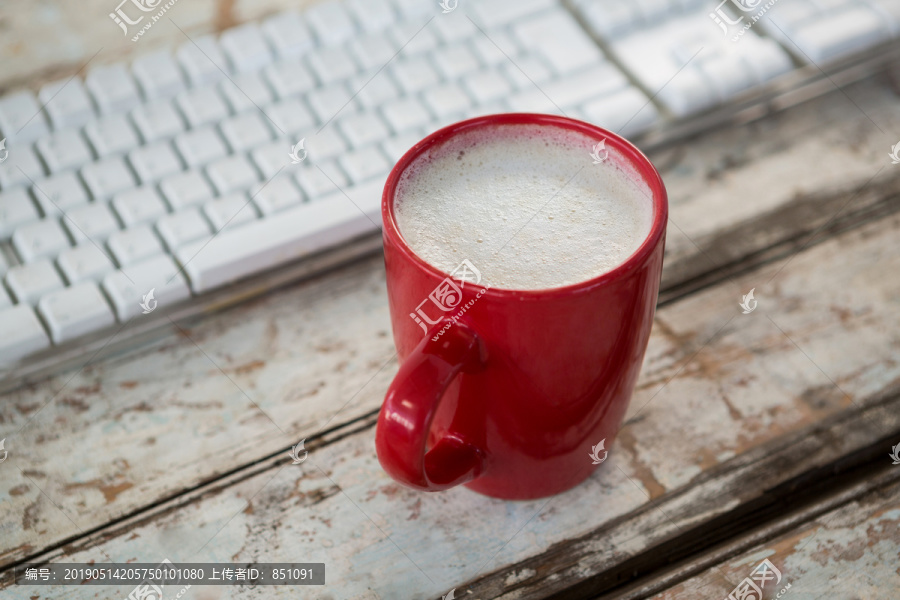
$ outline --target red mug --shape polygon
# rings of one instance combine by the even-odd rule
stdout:
[[[382,467],[396,481],[418,490],[438,491],[462,484],[478,493],[504,499],[531,499],[557,494],[579,484],[593,472],[592,448],[604,440],[606,449],[612,444],[627,408],[645,352],[654,315],[662,267],[668,206],[665,188],[656,169],[634,145],[610,131],[569,118],[531,114],[505,114],[480,117],[450,125],[426,137],[407,152],[392,169],[385,186],[382,205],[384,250],[389,304],[394,339],[401,365],[386,395],[376,427],[376,451]],[[620,266],[595,278],[562,287],[524,291],[490,288],[472,282],[465,271],[457,281],[417,256],[405,242],[394,217],[394,194],[401,175],[422,153],[462,133],[505,125],[536,125],[579,132],[606,144],[609,159],[623,162],[649,187],[654,210],[650,232],[636,251]],[[440,286],[453,288],[454,309],[441,318],[423,320],[417,309]]]

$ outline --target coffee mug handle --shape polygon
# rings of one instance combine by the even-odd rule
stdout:
[[[435,325],[404,361],[389,388],[380,412],[376,430],[376,450],[381,465],[392,478],[413,488],[425,491],[441,491],[474,479],[480,475],[485,457],[485,451],[455,435],[445,436],[426,453],[426,444],[431,425],[442,397],[455,376],[461,372],[473,372],[483,368],[486,358],[483,342],[471,328],[460,322],[451,325],[435,342],[432,338],[450,322],[445,319]]]

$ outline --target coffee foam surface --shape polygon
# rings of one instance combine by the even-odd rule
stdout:
[[[505,125],[465,132],[419,156],[401,175],[395,195],[395,218],[402,237],[416,254],[443,272],[450,273],[466,258],[482,273],[482,285],[515,290],[547,289],[578,283],[610,271],[627,260],[649,235],[653,213],[651,191],[632,165],[610,146],[607,160],[593,165],[592,148],[598,141],[580,133],[539,125]]]

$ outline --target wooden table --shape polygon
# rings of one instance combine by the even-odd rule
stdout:
[[[789,585],[782,598],[900,598],[900,470],[887,455],[900,440],[900,169],[886,156],[900,133],[897,93],[887,76],[871,79],[746,126],[724,127],[651,155],[669,187],[671,210],[663,284],[654,329],[630,411],[606,462],[586,483],[553,499],[504,503],[461,489],[431,495],[396,485],[380,468],[373,449],[374,422],[384,393],[397,365],[390,333],[382,259],[378,255],[191,323],[156,345],[97,362],[5,395],[0,404],[0,428],[10,455],[0,468],[0,575],[23,562],[325,562],[326,587],[192,588],[188,598],[426,599],[454,592],[457,598],[724,598],[766,558],[778,569],[781,581],[765,586],[767,600]],[[19,1],[7,16],[0,90],[73,73],[102,46],[97,61],[177,42],[182,34],[170,26],[135,45],[118,39],[116,26],[103,22],[109,3],[92,0],[51,9]],[[216,29],[271,12],[285,3],[183,2],[172,15],[190,33]],[[132,587],[16,587],[3,577],[2,598],[124,598]],[[286,451],[305,437],[308,460],[294,466]],[[28,41],[38,34],[66,48],[65,56]],[[746,315],[737,304],[752,287],[759,306]]]

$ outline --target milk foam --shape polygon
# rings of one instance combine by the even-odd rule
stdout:
[[[419,156],[402,174],[395,195],[395,218],[401,234],[412,250],[427,262],[449,274],[466,258],[482,273],[482,285],[517,290],[545,289],[578,283],[604,274],[625,262],[649,235],[653,212],[650,190],[627,160],[610,147],[607,161],[594,165],[590,155],[596,140],[577,132],[536,125],[505,125],[463,133]]]

